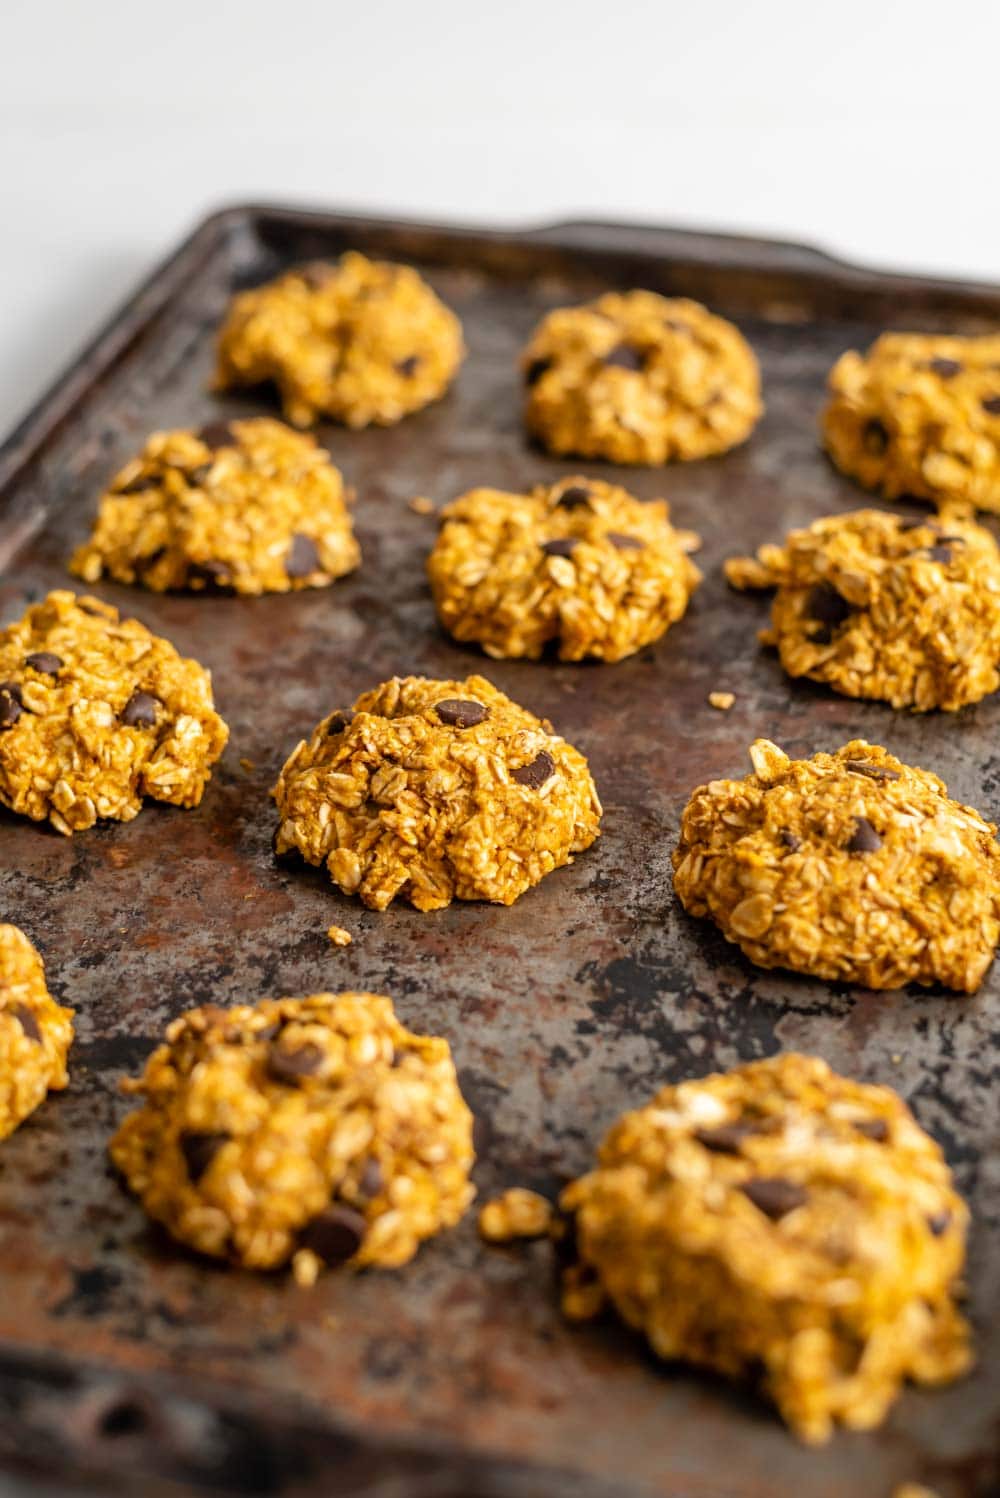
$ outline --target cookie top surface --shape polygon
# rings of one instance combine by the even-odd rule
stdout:
[[[756,559],[736,558],[726,564],[727,579],[737,588],[776,588],[771,628],[761,639],[776,646],[787,673],[826,682],[844,695],[885,700],[898,708],[955,710],[996,690],[1000,683],[1000,551],[989,531],[964,519],[908,520],[882,511],[864,510],[820,520],[788,535],[784,544],[761,546]]]
[[[939,502],[960,502],[1000,512],[1000,335],[969,337],[891,333],[882,335],[865,354],[849,350],[836,362],[829,379],[831,398],[823,419],[824,438],[831,457],[844,472],[890,499],[909,494]]]
[[[557,642],[560,659],[579,660],[589,656],[616,662],[659,637],[682,615],[701,575],[686,554],[700,543],[698,536],[673,529],[665,501],[642,503],[617,486],[574,476],[521,494],[479,488],[459,498],[442,511],[440,533],[427,565],[441,623],[460,641],[477,640],[491,657],[539,657],[550,642]]]
[[[0,633],[0,800],[14,811],[39,820],[48,818],[59,831],[68,834],[91,826],[99,817],[130,821],[139,811],[144,796],[184,806],[198,805],[213,764],[226,744],[229,729],[213,708],[210,674],[195,661],[182,659],[171,644],[153,634],[137,620],[120,618],[117,609],[98,600],[56,590]]]
[[[625,463],[662,464],[672,460],[696,459],[725,451],[746,439],[762,412],[759,371],[753,352],[737,328],[692,300],[666,298],[648,291],[606,294],[583,306],[555,310],[541,320],[520,360],[526,384],[525,419],[529,429],[549,451]]]
[[[195,1010],[172,1023],[141,1078],[125,1086],[143,1099],[141,1107],[126,1118],[110,1145],[112,1159],[149,1214],[194,1249],[256,1269],[276,1268],[290,1260],[297,1278],[309,1284],[323,1264],[403,1264],[423,1239],[459,1220],[471,1200],[472,1118],[460,1093],[446,1040],[412,1034],[398,1022],[389,998],[349,991]]]
[[[269,418],[214,422],[199,429],[157,433],[150,437],[140,455],[120,471],[101,500],[93,534],[72,558],[71,570],[91,584],[106,575],[126,584],[139,583],[153,590],[228,590],[250,595],[325,585],[357,566],[360,553],[353,531],[340,472],[313,439]]]
[[[325,415],[352,427],[390,425],[441,396],[453,380],[464,354],[460,323],[413,267],[376,261],[350,251],[333,264],[318,263],[295,268],[269,283],[235,296],[219,334],[215,384],[220,388],[274,382],[286,416],[295,426],[308,426]]]
[[[679,842],[673,856],[675,889],[690,914],[710,917],[759,966],[791,968],[823,978],[878,988],[897,988],[913,981],[975,992],[991,962],[1000,931],[1000,856],[993,827],[974,810],[950,799],[942,781],[932,773],[903,764],[884,749],[856,739],[834,753],[793,761],[772,743],[758,739],[749,752],[755,771],[742,780],[716,780],[695,790],[683,814]]]
[[[73,1011],[58,1005],[48,992],[41,958],[29,939],[13,924],[0,924],[0,1140],[12,1132],[43,1100],[48,1091],[62,1089],[67,1085],[66,1057],[73,1037]]]
[[[480,676],[459,682],[418,677],[394,678],[358,698],[352,710],[332,712],[286,761],[274,792],[280,817],[274,847],[279,855],[296,850],[311,864],[325,864],[335,884],[373,908],[385,909],[397,895],[422,910],[441,908],[454,898],[487,900],[507,904],[597,838],[601,809],[585,758],[554,733],[550,724],[515,704]]]

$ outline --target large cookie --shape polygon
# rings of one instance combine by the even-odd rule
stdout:
[[[589,656],[616,662],[662,636],[683,614],[701,575],[686,554],[700,543],[694,534],[673,529],[665,501],[642,503],[620,488],[601,482],[574,477],[521,494],[477,488],[444,509],[440,533],[427,565],[439,618],[456,640],[478,642],[489,656],[538,658],[549,643],[556,643],[560,659],[577,661]]]
[[[183,659],[169,642],[156,636],[135,619],[120,619],[117,609],[95,599],[57,590],[0,633],[0,801],[16,812],[38,820],[47,819],[65,835],[90,827],[100,818],[129,821],[139,813],[144,796],[186,807],[197,805],[228,737],[227,726],[213,708],[210,674],[195,661]]]
[[[70,569],[91,584],[105,575],[126,584],[139,583],[155,591],[223,589],[247,595],[323,586],[356,567],[360,559],[340,474],[314,440],[274,420],[259,418],[211,424],[194,431],[180,430],[152,435],[140,456],[123,468],[102,498],[91,538],[75,552]]]
[[[762,413],[759,370],[754,354],[736,327],[692,300],[666,298],[646,290],[608,294],[586,305],[549,312],[535,331],[521,359],[526,386],[525,419],[530,432],[552,453],[605,459],[617,463],[660,465],[673,460],[697,459],[726,451],[746,439]]]
[[[412,1034],[398,1022],[389,998],[351,992],[194,1010],[172,1023],[141,1077],[125,1089],[144,1098],[140,1108],[126,1118],[109,1146],[112,1159],[150,1216],[196,1251],[254,1269],[273,1269],[290,1261],[297,1280],[309,1285],[324,1264],[400,1266],[412,1257],[422,1240],[457,1222],[471,1201],[472,1117],[460,1093],[447,1040]]]
[[[882,748],[855,739],[836,752],[794,761],[767,740],[757,740],[749,752],[754,772],[742,780],[715,780],[695,790],[683,814],[679,842],[673,856],[675,888],[685,909],[695,916],[710,916],[752,961],[764,967],[786,967],[827,979],[887,990],[916,981],[973,993],[982,982],[1000,935],[1000,855],[993,827],[971,808],[950,800],[942,780],[927,771],[906,766]]]
[[[825,682],[846,696],[886,700],[895,708],[956,710],[996,690],[1000,682],[1000,552],[990,532],[970,522],[952,518],[946,526],[931,520],[906,520],[881,511],[865,510],[818,520],[807,528],[791,532],[783,545],[762,545],[755,559],[739,558],[726,562],[726,577],[736,588],[776,588],[770,629],[761,635],[762,642],[776,646],[788,675]]]
[[[305,427],[326,416],[356,428],[391,425],[440,397],[453,380],[464,355],[461,324],[412,267],[370,260],[357,253],[346,253],[336,263],[301,266],[260,287],[234,297],[219,335],[215,384],[220,389],[274,382],[289,422]]]
[[[865,355],[850,350],[837,361],[829,377],[831,397],[822,421],[826,447],[837,466],[866,487],[880,492],[888,499],[910,494],[938,502],[960,501],[987,510],[1000,511],[1000,335],[968,337],[891,333],[882,335]]]
[[[624,1115],[603,1140],[596,1168],[567,1188],[560,1201],[573,1223],[562,1299],[568,1315],[592,1316],[607,1296],[628,1323],[644,1332],[656,1352],[734,1377],[757,1377],[785,1420],[807,1441],[824,1441],[836,1422],[864,1430],[881,1422],[905,1379],[939,1385],[969,1367],[968,1328],[952,1302],[964,1261],[967,1209],[955,1192],[941,1151],[893,1091],[840,1078],[820,1059],[790,1053],[661,1090],[648,1106]]]
[[[301,742],[284,765],[275,790],[279,816],[275,853],[297,852],[313,865],[324,865],[339,888],[381,911],[399,896],[424,911],[445,907],[455,898],[510,903],[553,870],[568,863],[597,838],[601,809],[586,760],[545,722],[515,704],[483,678],[474,675],[464,681],[439,681],[418,677],[395,678],[362,695],[350,711],[335,711],[320,723],[308,742]]]
[[[29,940],[16,926],[0,923],[0,1139],[7,1136],[42,1103],[49,1091],[67,1087],[66,1057],[73,1037],[73,1012],[57,1004],[47,991],[42,960]]]

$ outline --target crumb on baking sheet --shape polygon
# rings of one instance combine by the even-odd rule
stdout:
[[[252,773],[256,768],[255,762],[246,757],[241,757],[239,761],[240,766],[244,771],[246,773]]]
[[[713,691],[708,694],[708,702],[714,708],[720,711],[727,711],[731,709],[735,702],[735,696],[732,692],[724,691]]]
[[[516,1187],[510,1188],[483,1205],[478,1218],[479,1233],[487,1242],[502,1243],[518,1239],[540,1238],[549,1234],[553,1217],[553,1206],[546,1198],[531,1190]]]
[[[351,944],[353,939],[351,933],[345,929],[336,925],[331,925],[327,931],[327,935],[332,944],[339,947],[345,947]]]
[[[435,507],[432,501],[428,498],[424,496],[416,496],[409,501],[409,508],[415,513],[422,516],[429,516],[435,513]]]

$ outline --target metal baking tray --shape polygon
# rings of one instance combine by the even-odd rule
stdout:
[[[996,1493],[1000,1484],[1000,1328],[997,1321],[999,971],[970,999],[932,990],[878,993],[754,969],[707,924],[686,918],[672,894],[669,860],[681,808],[694,784],[747,770],[747,745],[764,734],[800,755],[861,735],[942,774],[957,797],[1000,816],[1000,695],[958,715],[907,716],[787,679],[754,639],[768,602],[727,592],[721,560],[819,515],[866,502],[822,457],[815,428],[827,371],[842,349],[865,345],[884,327],[980,331],[1000,324],[1000,290],[858,270],[798,246],[648,227],[579,223],[525,232],[463,229],[245,205],[212,216],[155,274],[0,450],[0,618],[7,622],[46,589],[71,585],[64,562],[87,528],[98,492],[150,430],[260,410],[260,396],[209,396],[213,334],[231,293],[295,262],[352,248],[416,263],[463,320],[471,353],[455,388],[442,402],[388,430],[319,432],[357,493],[362,569],[328,590],[255,600],[154,595],[110,585],[95,590],[210,666],[232,740],[197,811],[150,806],[130,825],[109,824],[70,839],[4,814],[0,819],[0,906],[43,950],[53,993],[78,1011],[69,1092],[54,1096],[0,1149],[0,1465],[120,1491],[167,1492],[175,1481],[223,1493],[622,1498],[886,1498],[897,1481],[925,1481],[945,1498]],[[968,1286],[980,1362],[970,1378],[942,1392],[907,1391],[882,1430],[806,1449],[748,1392],[655,1360],[614,1320],[573,1328],[559,1317],[546,1245],[491,1250],[477,1240],[473,1213],[399,1273],[325,1274],[313,1289],[200,1261],[156,1231],[106,1167],[106,1141],[127,1107],[116,1084],[138,1068],[172,1016],[197,1003],[354,987],[392,994],[404,1023],[449,1037],[478,1124],[480,1197],[515,1182],[550,1191],[586,1165],[608,1123],[662,1084],[790,1047],[818,1053],[847,1074],[897,1086],[944,1148],[974,1211]],[[522,432],[516,353],[546,309],[632,285],[692,296],[739,321],[762,362],[768,414],[748,444],[722,458],[659,470],[588,469],[671,502],[677,522],[702,533],[705,581],[685,619],[657,646],[613,667],[488,661],[437,629],[423,567],[435,524],[407,508],[418,493],[441,503],[476,484],[517,487],[581,469],[535,451]],[[587,753],[607,811],[599,844],[508,909],[463,903],[437,914],[365,912],[314,871],[287,871],[272,861],[270,787],[286,754],[325,712],[394,672],[459,677],[480,670]],[[351,948],[334,950],[323,933],[335,921],[355,933]],[[716,687],[737,695],[727,715],[705,702]]]

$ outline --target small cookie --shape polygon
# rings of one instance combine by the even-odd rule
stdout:
[[[746,440],[762,413],[759,369],[752,350],[736,327],[692,300],[666,298],[648,291],[606,294],[583,306],[555,310],[543,318],[521,359],[526,386],[525,420],[529,430],[551,453],[606,459],[614,463],[655,465],[719,454]]]
[[[360,560],[340,474],[314,440],[268,418],[213,423],[196,431],[179,430],[151,435],[141,455],[121,470],[102,499],[92,536],[74,555],[69,569],[91,584],[105,575],[125,584],[139,583],[152,590],[229,590],[248,595],[324,586],[355,568]]]
[[[964,1260],[968,1212],[953,1186],[942,1152],[892,1090],[845,1080],[818,1058],[786,1054],[662,1089],[648,1106],[626,1114],[612,1127],[599,1150],[597,1167],[565,1189],[560,1204],[572,1221],[572,1262],[564,1273],[563,1309],[576,1318],[595,1314],[606,1296],[664,1359],[681,1359],[732,1378],[757,1376],[784,1419],[808,1442],[825,1442],[837,1421],[855,1430],[881,1423],[905,1380],[941,1385],[969,1367],[969,1329],[953,1303]]]
[[[33,945],[16,926],[0,923],[0,1139],[5,1138],[42,1103],[48,1091],[67,1087],[66,1057],[73,1038],[73,1011],[57,1004],[47,991],[42,960]]]
[[[100,817],[128,822],[139,813],[144,796],[188,808],[197,805],[229,735],[227,726],[213,708],[210,674],[195,661],[181,658],[173,646],[134,619],[121,619],[116,608],[95,599],[57,590],[0,633],[0,801],[14,811],[37,820],[47,819],[66,835],[91,827]]]
[[[946,786],[935,774],[905,765],[882,748],[856,739],[837,751],[794,761],[763,738],[749,750],[754,772],[742,780],[715,780],[695,790],[683,814],[679,843],[673,855],[674,885],[683,906],[691,915],[711,917],[729,940],[762,968],[785,967],[826,979],[877,989],[894,989],[913,982],[975,992],[992,960],[1000,931],[1000,855],[993,827],[973,809],[949,799]]]
[[[683,614],[701,575],[685,553],[701,543],[693,533],[673,530],[666,501],[642,503],[615,486],[578,477],[536,487],[526,495],[479,488],[457,499],[443,511],[441,529],[427,566],[440,622],[458,641],[477,641],[490,657],[539,657],[549,642],[558,642],[559,659],[575,661],[590,657],[616,662],[662,636]]]
[[[447,1040],[412,1034],[398,1022],[390,998],[348,992],[197,1009],[172,1022],[140,1079],[124,1083],[124,1090],[144,1098],[141,1107],[125,1119],[110,1144],[111,1158],[150,1216],[191,1249],[252,1269],[274,1269],[290,1261],[297,1281],[310,1285],[324,1265],[399,1267],[411,1259],[422,1240],[457,1222],[471,1203],[472,1117],[460,1093]]]
[[[276,855],[298,851],[311,865],[325,865],[334,883],[346,894],[358,894],[368,907],[383,910],[398,896],[424,912],[445,907],[455,898],[508,904],[597,839],[601,809],[586,760],[545,722],[515,704],[483,678],[474,675],[463,681],[438,681],[420,677],[395,678],[360,696],[352,710],[334,712],[320,723],[308,742],[301,742],[284,765],[274,792],[280,817],[274,844]]]
[[[890,500],[908,494],[939,502],[962,502],[985,510],[1000,511],[1000,335],[968,337],[892,333],[882,335],[864,356],[853,349],[840,357],[829,376],[831,399],[822,419],[826,448],[837,467],[869,489],[877,490]]]
[[[882,511],[864,510],[827,518],[789,534],[784,544],[761,546],[756,559],[740,558],[726,562],[726,578],[736,588],[776,588],[771,628],[760,635],[763,643],[776,646],[787,674],[822,681],[848,697],[883,699],[896,708],[956,710],[995,691],[1000,684],[1000,551],[989,531],[968,521],[905,520]]]
[[[240,293],[232,301],[218,339],[215,388],[224,389],[272,381],[277,387],[286,417],[294,426],[305,427],[326,416],[355,428],[391,425],[442,396],[452,382],[464,355],[461,324],[413,267],[369,260],[357,253],[346,253],[334,264],[317,263],[300,267],[261,287]]]

